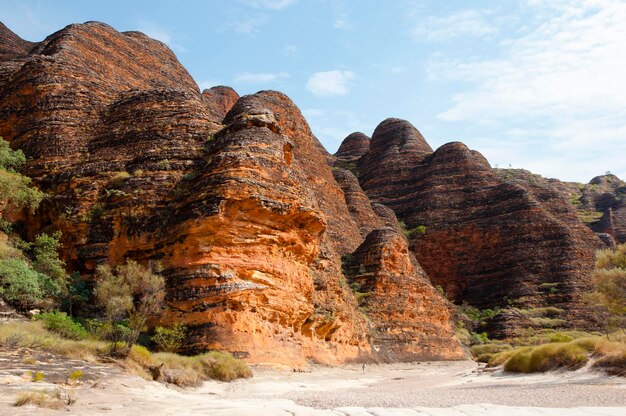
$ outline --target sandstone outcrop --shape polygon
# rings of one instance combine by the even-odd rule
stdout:
[[[240,97],[236,91],[230,87],[224,86],[216,86],[202,91],[202,98],[209,106],[212,109],[219,115],[220,119],[223,119],[228,112],[234,105]]]
[[[427,276],[409,252],[406,239],[393,228],[381,228],[371,232],[362,244],[344,263],[350,285],[357,293],[360,308],[369,317],[369,328],[372,339],[372,346],[377,359],[386,362],[428,360],[443,357],[450,359],[460,359],[464,358],[459,342],[454,338],[449,322],[449,313],[446,301],[431,285]],[[449,339],[450,343],[441,343],[440,339]]]
[[[370,151],[358,161],[360,185],[371,199],[392,209],[405,224],[411,241],[411,250],[434,284],[442,286],[448,297],[456,303],[467,302],[480,308],[488,308],[512,306],[523,309],[552,306],[562,309],[568,320],[550,321],[565,326],[595,327],[581,294],[589,289],[589,276],[594,264],[594,251],[599,245],[598,239],[580,222],[567,194],[540,184],[507,180],[496,173],[481,154],[460,143],[449,143],[432,152],[421,134],[406,121],[392,119],[383,121],[375,130],[370,143]],[[517,326],[513,324],[499,335],[510,335]]]
[[[568,182],[563,182],[557,179],[548,179],[521,169],[501,169],[496,171],[504,179],[520,182],[526,186],[547,188],[566,196],[577,211],[579,219],[594,231],[605,244],[610,246],[626,242],[626,183],[616,176],[609,173],[594,178],[587,184]]]
[[[164,265],[168,291],[166,312],[152,323],[184,323],[189,329],[187,350],[225,349],[254,362],[278,362],[301,367],[308,359],[333,365],[351,360],[375,360],[367,328],[367,316],[359,310],[355,294],[344,282],[341,257],[354,252],[372,230],[387,225],[398,228],[394,215],[388,209],[370,203],[351,172],[333,170],[334,159],[323,148],[294,104],[281,93],[266,91],[241,98],[229,87],[216,87],[202,92],[166,45],[137,32],[120,33],[102,23],[90,22],[80,25],[70,25],[37,44],[22,43],[10,34],[0,33],[3,53],[0,65],[0,134],[30,158],[24,171],[50,196],[35,214],[22,213],[20,227],[29,238],[42,231],[62,230],[63,256],[70,270],[89,276],[103,261],[115,264],[131,258],[144,263],[158,260]],[[436,346],[435,335],[423,334],[433,358],[455,358],[458,352],[448,348],[450,332],[439,331],[441,347]],[[435,325],[444,326],[438,303],[434,301]],[[395,357],[403,349],[387,343]],[[401,341],[417,352],[417,346],[407,338]],[[375,296],[384,304],[383,291]],[[412,325],[399,318],[402,327]],[[420,294],[428,291],[419,285]]]
[[[1,21],[0,23],[0,38],[2,41],[0,44],[0,61],[12,59],[27,55],[30,50],[35,44],[22,39],[5,26]]]
[[[336,159],[347,161],[349,162],[358,160],[368,152],[369,146],[370,138],[364,134],[359,132],[355,132],[347,136],[342,142],[338,150],[334,155]]]

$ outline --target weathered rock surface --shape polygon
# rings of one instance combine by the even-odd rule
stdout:
[[[386,224],[398,227],[392,213],[371,205],[352,173],[332,170],[333,158],[325,151],[294,104],[283,94],[266,91],[241,98],[229,87],[216,87],[200,93],[192,78],[165,45],[136,32],[119,33],[105,24],[91,22],[64,28],[38,44],[26,45],[7,34],[0,70],[0,134],[31,158],[24,171],[50,196],[35,214],[23,213],[20,224],[28,236],[58,229],[63,231],[64,256],[70,269],[89,276],[101,262],[119,263],[130,257],[144,263],[161,260],[168,285],[167,310],[155,323],[183,322],[189,329],[187,350],[225,349],[256,362],[279,362],[300,367],[309,359],[331,364],[372,358],[366,318],[359,310],[353,291],[344,283],[341,256],[354,252],[369,232]],[[434,338],[424,334],[437,358],[449,358],[444,347],[437,349]],[[448,333],[442,332],[441,345],[449,344]]]
[[[501,177],[522,183],[526,186],[540,186],[544,188],[550,188],[557,192],[568,196],[570,202],[576,209],[580,220],[592,229],[605,244],[609,246],[626,242],[626,183],[616,176],[611,174],[602,175],[594,178],[587,184],[568,182],[563,182],[557,179],[548,179],[521,169],[503,169],[497,171]]]
[[[359,132],[355,132],[347,136],[342,142],[338,150],[334,155],[336,159],[348,161],[355,161],[359,159],[367,153],[369,149],[370,138],[364,134]]]
[[[203,90],[202,95],[203,100],[220,116],[222,120],[228,112],[234,105],[240,97],[236,91],[230,87],[224,86],[216,86]]]
[[[0,61],[17,58],[27,55],[30,50],[35,44],[27,41],[21,38],[9,29],[0,21],[0,38],[2,41],[0,44]]]
[[[350,256],[345,265],[350,285],[357,293],[360,308],[369,317],[369,329],[376,358],[385,362],[427,360],[445,358],[449,359],[463,359],[464,355],[450,327],[447,302],[431,285],[426,274],[409,252],[406,239],[397,231],[391,228],[381,228],[371,232],[355,252]],[[442,343],[440,339],[450,339],[449,343]]]
[[[384,120],[372,135],[369,152],[358,161],[360,185],[373,201],[390,207],[406,225],[411,241],[411,249],[433,283],[443,287],[448,297],[456,303],[467,302],[480,308],[502,307],[510,305],[526,309],[550,305],[566,310],[567,320],[558,324],[588,327],[593,327],[581,294],[589,288],[589,276],[594,264],[594,251],[600,243],[579,220],[567,194],[548,186],[504,179],[493,170],[483,156],[460,143],[449,143],[431,153],[430,148],[418,131],[406,121]],[[517,326],[513,321],[500,336],[510,334]]]

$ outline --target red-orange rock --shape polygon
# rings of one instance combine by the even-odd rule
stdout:
[[[223,119],[228,112],[238,100],[240,98],[238,94],[233,88],[225,86],[216,86],[202,91],[202,98],[209,106],[212,109],[220,116],[220,120]]]
[[[505,180],[495,173],[483,156],[460,143],[448,143],[430,154],[428,146],[419,133],[406,122],[385,120],[373,133],[369,151],[358,163],[360,184],[372,200],[392,208],[400,220],[404,221],[411,237],[411,249],[434,284],[442,286],[448,297],[458,303],[467,302],[481,308],[505,307],[511,305],[523,308],[554,306],[565,310],[566,321],[559,321],[563,326],[595,327],[583,298],[583,293],[589,289],[589,277],[594,264],[594,251],[598,246],[598,240],[579,220],[566,195],[548,186],[532,186]],[[515,324],[504,331],[509,335]]]
[[[381,228],[371,232],[365,240],[345,263],[350,284],[357,292],[361,309],[369,319],[369,327],[375,358],[385,362],[443,359],[460,359],[466,358],[450,326],[447,302],[431,285],[426,274],[409,252],[406,239],[393,228]],[[450,342],[440,342],[447,338]]]

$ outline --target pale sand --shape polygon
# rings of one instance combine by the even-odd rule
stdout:
[[[68,412],[12,407],[16,392],[24,389],[54,387],[40,383],[27,383],[0,371],[0,415],[56,415],[66,413],[78,415],[261,415],[369,415],[385,416],[400,415],[569,415],[599,415],[626,416],[626,380],[602,375],[586,369],[575,372],[534,375],[516,375],[478,372],[476,363],[466,361],[411,364],[369,365],[363,373],[361,366],[348,366],[344,368],[313,367],[310,373],[299,373],[267,367],[254,367],[255,378],[229,383],[207,382],[198,388],[183,390],[148,381],[113,370],[104,372],[100,387],[93,388],[86,383],[80,387],[66,389],[78,399]]]

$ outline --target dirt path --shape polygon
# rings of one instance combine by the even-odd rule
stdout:
[[[597,374],[586,369],[571,373],[523,376],[480,372],[473,361],[367,366],[365,373],[359,365],[340,368],[313,367],[310,373],[296,373],[285,370],[258,367],[254,369],[255,378],[230,383],[208,382],[199,388],[183,390],[125,374],[116,369],[83,363],[83,371],[95,377],[79,386],[65,388],[77,401],[65,413],[80,415],[152,416],[163,415],[312,415],[379,415],[471,415],[601,415],[614,416],[626,414],[626,380]],[[17,392],[29,389],[56,388],[52,383],[33,383],[18,376],[25,364],[0,361],[0,415],[33,415],[33,408],[12,406]],[[37,415],[57,415],[62,413],[52,410],[37,410]],[[77,367],[81,362],[71,362],[71,368]],[[61,364],[59,372],[68,372]]]

